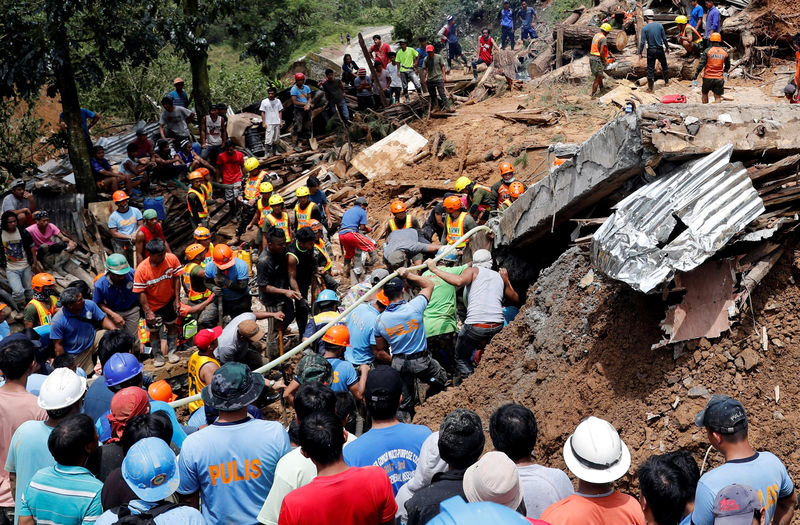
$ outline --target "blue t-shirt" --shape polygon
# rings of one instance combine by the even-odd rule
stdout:
[[[733,483],[750,486],[759,494],[762,503],[766,510],[766,525],[770,524],[777,508],[777,500],[788,496],[794,491],[794,486],[785,466],[776,456],[769,452],[757,452],[754,456],[744,459],[728,461],[722,465],[706,473],[700,478],[696,491],[695,504],[691,519],[693,525],[713,525],[714,519],[712,510],[715,497],[721,489]]]
[[[345,392],[349,391],[349,388],[358,381],[358,376],[352,364],[338,358],[326,358],[332,366],[334,378],[330,388],[335,392]]]
[[[322,207],[323,204],[328,204],[328,201],[325,192],[320,189],[315,193],[309,195],[309,200],[317,205],[317,209],[318,209],[322,218],[325,219],[324,209]]]
[[[66,352],[73,355],[79,354],[92,347],[96,333],[95,322],[100,323],[107,315],[92,301],[87,299],[80,315],[71,314],[66,307],[60,309],[52,319],[50,339],[55,340],[60,339]]]
[[[347,347],[345,353],[345,359],[349,362],[356,365],[373,363],[374,356],[370,341],[374,340],[373,333],[375,322],[380,313],[375,307],[369,304],[361,303],[348,315],[346,324],[350,335],[350,346]]]
[[[423,351],[427,349],[426,335],[423,320],[424,312],[429,301],[424,295],[419,295],[409,302],[403,301],[390,304],[384,312],[380,314],[376,320],[374,331],[371,340],[371,344],[375,344],[375,336],[381,336],[388,342],[392,355],[409,355]]]
[[[92,420],[96,421],[109,412],[111,400],[114,394],[106,385],[103,375],[99,375],[91,384],[87,390],[84,403],[84,412],[92,418]]]
[[[720,13],[718,9],[714,5],[708,12],[706,16],[706,21],[705,30],[704,34],[705,38],[709,38],[712,32],[720,32],[721,24]]]
[[[202,515],[197,509],[184,505],[174,508],[162,514],[155,517],[153,521],[156,525],[206,525],[206,522]],[[147,502],[139,499],[135,499],[128,502],[128,507],[131,511],[131,515],[136,515],[145,512],[158,505],[161,502]],[[118,515],[113,513],[111,508],[102,514],[95,522],[95,525],[113,525],[117,523],[118,519]]]
[[[175,411],[170,405],[162,401],[150,400],[150,413],[161,411],[167,414],[172,425],[173,432],[171,441],[179,448],[181,448],[187,436],[177,419]],[[107,417],[111,412],[108,410],[96,420],[95,425],[101,443],[107,441],[111,436],[111,427]]]
[[[519,14],[520,19],[522,27],[528,28],[531,27],[535,16],[535,9],[529,6],[525,9],[520,9]]]
[[[356,205],[345,211],[341,219],[340,234],[345,233],[358,231],[360,225],[367,225],[367,214],[365,209],[358,205]]]
[[[135,271],[132,267],[120,286],[116,286],[112,283],[108,274],[101,277],[95,282],[93,295],[93,299],[96,304],[103,304],[112,310],[118,313],[129,309],[139,305],[139,294],[132,292]]]
[[[212,424],[188,436],[182,448],[178,463],[180,477],[179,494],[192,494],[199,491],[202,505],[201,510],[208,523],[255,524],[260,510],[272,486],[276,465],[280,458],[291,450],[288,434],[278,422],[262,420],[248,419],[240,422]]]
[[[0,339],[2,339],[10,335],[10,327],[7,321],[5,319],[0,325]]]
[[[500,13],[501,17],[501,26],[506,27],[513,27],[513,10],[509,9],[502,9]]]
[[[224,276],[232,281],[249,280],[249,269],[247,263],[240,259],[236,258],[233,266],[225,270],[221,270]],[[238,291],[225,287],[223,290],[223,299],[234,301],[242,298],[249,294],[249,290],[246,286],[243,291]],[[218,269],[216,264],[212,262],[206,265],[205,272],[206,279],[215,279],[217,275]]]
[[[420,47],[416,49],[418,56],[417,65],[420,69],[423,65],[424,58],[427,57],[427,53],[425,49],[421,47]]]
[[[691,9],[690,18],[690,24],[696,29],[700,20],[702,20],[704,13],[704,8],[698,5]]]
[[[428,427],[421,425],[400,423],[384,428],[373,428],[368,431],[346,446],[343,450],[344,460],[348,465],[361,467],[374,465],[382,467],[389,477],[395,496],[402,485],[412,478],[417,467],[421,446],[425,440],[432,432]]]
[[[83,129],[85,137],[88,139],[90,138],[88,126],[88,121],[93,119],[97,114],[90,110],[85,108],[81,108],[80,112],[80,116]],[[59,118],[63,120],[63,113],[59,114]]]
[[[142,212],[137,208],[129,206],[129,208],[125,213],[121,213],[117,210],[110,214],[108,221],[108,225],[109,229],[116,228],[118,232],[130,236],[135,234],[138,228],[138,221],[142,220]]]
[[[93,156],[90,160],[90,165],[96,178],[100,172],[104,170],[111,171],[112,168],[109,162],[106,158],[98,159]]]
[[[17,428],[11,440],[5,465],[5,471],[16,473],[16,490],[14,496],[15,502],[21,502],[22,495],[25,489],[29,484],[34,474],[40,469],[55,466],[56,462],[49,451],[47,442],[53,428],[40,421],[31,420],[24,423]],[[15,515],[15,524],[19,520]]]
[[[177,90],[173,90],[167,94],[172,97],[174,106],[184,107],[188,107],[189,103],[188,95],[185,90],[180,93],[179,94]]]
[[[310,88],[304,84],[300,89],[295,83],[290,90],[290,95],[297,97],[297,105],[305,105],[308,101],[307,94],[308,96],[311,92]]]

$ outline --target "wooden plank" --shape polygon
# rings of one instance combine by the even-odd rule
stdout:
[[[363,37],[361,32],[359,32],[358,35],[359,44],[361,48],[372,76],[372,80],[374,83],[377,76],[373,63],[373,61],[366,45]],[[384,92],[382,89],[378,89],[378,93],[383,106],[386,107],[388,106]]]
[[[556,68],[562,67],[563,63],[562,59],[564,46],[564,26],[558,25],[556,32]]]

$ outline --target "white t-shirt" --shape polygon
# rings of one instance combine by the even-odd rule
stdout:
[[[390,76],[386,69],[383,69],[376,79],[373,84],[373,93],[378,95],[381,90],[388,89],[390,81]]]
[[[216,121],[212,119],[209,115],[205,115],[206,135],[206,146],[222,146],[222,136],[221,131],[224,118],[218,115]]]
[[[264,113],[266,124],[280,124],[280,113],[283,109],[283,104],[277,98],[273,100],[267,99],[262,100],[259,111]]]
[[[395,65],[390,62],[386,66],[385,70],[390,77],[391,81],[390,87],[402,87],[402,82],[399,75],[399,64]]]

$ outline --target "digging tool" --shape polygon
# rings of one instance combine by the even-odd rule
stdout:
[[[313,112],[312,110],[310,120],[311,136],[309,140],[309,144],[310,148],[314,151],[318,151],[318,143],[314,135]]]
[[[279,341],[279,354],[281,357],[284,353],[284,345],[283,334],[284,334],[282,321],[278,323]]]

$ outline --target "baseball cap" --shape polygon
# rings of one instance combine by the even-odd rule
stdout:
[[[406,264],[406,254],[401,250],[395,250],[389,254],[386,258],[387,261],[391,266],[396,267],[402,266]]]
[[[143,219],[155,219],[157,218],[157,214],[156,210],[152,209],[147,209],[143,211],[142,215]]]
[[[373,271],[370,275],[370,282],[373,286],[389,275],[389,271],[383,268],[380,268]]]
[[[174,79],[173,84],[184,83],[184,80],[182,78],[178,77]]]
[[[241,322],[238,327],[238,334],[254,342],[257,342],[261,340],[265,334],[265,331],[259,327],[256,321],[247,319]]]
[[[403,280],[399,277],[395,277],[385,284],[384,283],[383,289],[384,293],[388,296],[395,296],[403,290],[404,286]]]
[[[196,334],[194,340],[196,345],[200,350],[205,351],[207,350],[212,342],[218,339],[224,329],[219,326],[210,329],[202,329]]]
[[[714,525],[751,525],[755,512],[762,510],[762,506],[758,495],[754,489],[746,485],[733,484],[725,487],[718,492],[713,503],[712,511],[714,516]]]
[[[201,395],[203,402],[210,407],[223,411],[234,411],[247,406],[258,398],[264,387],[263,377],[253,373],[247,365],[235,362],[227,362],[214,372],[210,384],[203,388]]]
[[[333,381],[333,371],[331,363],[321,355],[317,354],[311,354],[303,357],[298,364],[296,376],[297,381],[301,384],[312,383],[320,383],[326,385],[331,385]]]
[[[364,395],[367,402],[382,402],[389,401],[398,402],[402,393],[403,383],[399,372],[390,366],[384,365],[379,365],[369,372],[366,383]]]
[[[695,424],[699,427],[705,427],[713,431],[722,434],[732,434],[748,429],[748,423],[746,413],[743,405],[738,401],[726,395],[713,395],[706,405],[705,409],[700,411],[695,418]]]
[[[426,52],[434,51],[435,50],[434,46],[429,44],[429,45],[426,46]]]
[[[364,206],[368,205],[367,199],[364,197],[357,197],[354,202],[356,206],[357,205],[362,205]]]

